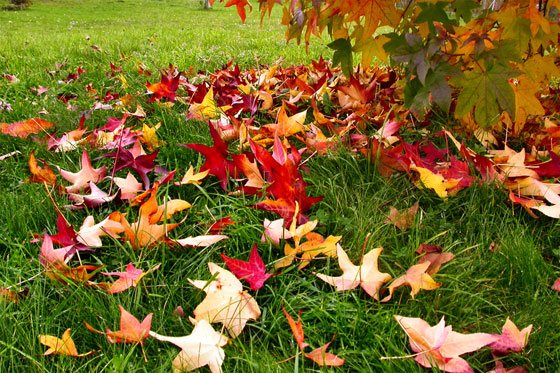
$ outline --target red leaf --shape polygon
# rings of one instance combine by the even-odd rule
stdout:
[[[228,257],[224,254],[221,254],[223,260],[228,268],[237,278],[242,279],[248,282],[252,290],[258,290],[263,287],[265,281],[273,275],[266,272],[266,268],[264,263],[258,252],[257,246],[254,245],[250,254],[248,262]]]
[[[214,143],[212,147],[201,144],[182,144],[186,147],[194,150],[205,156],[206,160],[200,169],[201,172],[208,170],[210,174],[215,176],[220,180],[220,184],[223,189],[227,191],[227,187],[229,176],[235,176],[236,172],[235,166],[232,160],[228,159],[228,145],[221,138],[215,128],[210,123],[209,127],[210,133]]]
[[[175,101],[176,95],[176,91],[178,87],[181,74],[177,74],[175,77],[171,78],[167,76],[162,73],[161,81],[153,84],[147,82],[146,86],[148,91],[151,95],[150,100],[151,102],[156,101],[160,101],[163,97],[172,102]]]
[[[104,333],[94,328],[87,323],[84,323],[87,329],[93,332],[106,335],[106,336],[110,343],[133,343],[142,345],[144,341],[149,335],[153,313],[148,314],[142,322],[137,319],[120,305],[119,308],[121,313],[120,326],[120,330],[112,331],[109,329]]]
[[[246,18],[246,12],[245,7],[248,6],[250,11],[252,11],[252,7],[248,0],[229,0],[225,5],[225,7],[230,7],[235,5],[237,9],[237,12],[239,16],[243,23],[245,22]]]
[[[230,216],[228,216],[218,220],[210,226],[209,231],[208,229],[208,234],[213,235],[222,234],[225,229],[227,226],[235,224],[236,222],[232,220]]]

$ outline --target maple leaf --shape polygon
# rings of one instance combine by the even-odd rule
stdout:
[[[296,242],[296,246],[293,248],[287,243],[284,248],[286,256],[283,260],[276,262],[276,268],[284,267],[292,263],[296,256],[297,255],[301,254],[300,260],[301,262],[297,269],[302,269],[308,265],[317,256],[321,254],[330,257],[336,257],[337,253],[337,243],[343,236],[333,236],[331,235],[326,238],[319,234],[312,232],[305,234],[306,241],[300,244]]]
[[[76,234],[76,241],[88,247],[102,247],[101,236],[109,235],[111,237],[115,238],[123,231],[123,227],[119,222],[115,221],[108,217],[96,224],[95,223],[93,216],[87,216]]]
[[[146,84],[148,94],[150,94],[150,102],[159,101],[164,98],[171,102],[174,102],[176,97],[176,92],[178,88],[181,75],[180,73],[173,77],[169,77],[162,72],[161,75],[161,81],[153,84],[148,82]]]
[[[235,165],[237,169],[243,173],[247,178],[247,182],[244,184],[243,189],[249,188],[262,189],[266,182],[263,177],[257,165],[256,161],[250,161],[246,154],[237,154],[232,156]]]
[[[250,11],[252,10],[252,6],[248,0],[228,0],[224,7],[227,7],[236,6],[237,12],[242,22],[244,23],[246,19],[246,9],[244,8],[248,6]]]
[[[248,320],[257,320],[260,316],[261,312],[257,303],[243,288],[241,283],[232,273],[209,261],[208,266],[213,280],[209,281],[197,280],[188,280],[192,285],[206,292],[206,298],[195,308],[194,313],[196,320],[206,319],[211,323],[221,322],[232,337],[237,337],[242,331]]]
[[[82,156],[81,164],[81,168],[79,172],[74,173],[60,169],[60,167],[57,167],[61,176],[66,180],[72,183],[72,185],[66,188],[67,193],[75,193],[84,189],[89,186],[90,181],[96,183],[104,177],[106,173],[106,167],[104,166],[98,169],[94,169],[91,164],[90,158],[86,150],[84,150]]]
[[[129,168],[135,171],[141,178],[146,189],[150,189],[150,182],[147,174],[153,170],[155,166],[155,160],[158,154],[158,151],[148,154],[145,153],[139,141],[136,141],[130,150],[120,147],[117,151],[103,155],[103,158],[115,158],[115,164],[114,173],[126,168]]]
[[[189,237],[175,240],[173,241],[177,243],[182,246],[203,247],[207,247],[216,243],[220,241],[228,238],[228,236],[222,235],[199,235],[201,236]]]
[[[463,77],[454,81],[463,89],[457,99],[457,105],[455,113],[456,117],[460,118],[464,116],[474,108],[475,110],[474,117],[477,123],[483,128],[488,128],[497,121],[501,113],[500,109],[505,111],[513,118],[515,115],[515,94],[513,89],[507,81],[515,75],[512,70],[498,64],[496,64],[487,70],[479,69],[465,72]]]
[[[110,220],[120,223],[126,240],[131,243],[133,248],[136,249],[150,245],[164,238],[168,232],[177,227],[181,223],[164,223],[163,225],[157,224],[163,221],[167,221],[171,216],[178,212],[182,211],[191,207],[189,203],[183,200],[177,199],[168,201],[162,205],[158,205],[156,198],[158,189],[160,184],[156,181],[153,187],[142,195],[135,197],[141,200],[145,198],[141,204],[139,211],[139,216],[137,221],[131,224],[126,220],[125,215],[117,211],[112,213],[109,217]]]
[[[186,371],[191,371],[207,365],[212,373],[222,373],[221,366],[225,357],[225,353],[222,347],[228,343],[229,339],[220,333],[215,331],[210,324],[206,320],[202,319],[198,321],[191,319],[195,326],[190,335],[179,337],[164,336],[151,331],[149,335],[160,341],[173,343],[181,349],[180,353],[174,359],[172,365],[175,372]]]
[[[39,258],[40,264],[47,270],[54,268],[62,267],[66,266],[66,263],[71,259],[72,255],[72,246],[66,246],[62,248],[58,249],[54,249],[53,245],[53,241],[49,235],[45,233],[43,239],[40,251]]]
[[[411,286],[411,296],[414,300],[415,295],[421,290],[432,290],[441,286],[441,284],[434,281],[432,277],[426,272],[432,263],[427,261],[426,262],[417,264],[409,268],[404,275],[394,280],[388,287],[389,295],[382,299],[382,302],[386,302],[390,300],[396,288],[403,286]]]
[[[412,318],[395,315],[396,320],[408,336],[411,348],[417,355],[414,359],[422,366],[428,368],[435,367],[446,372],[472,372],[472,368],[469,365],[460,355],[478,350],[496,341],[497,337],[493,335],[484,333],[463,334],[452,331],[452,326],[446,326],[444,318],[437,325],[432,327],[425,321],[419,318]]]
[[[391,206],[389,215],[385,221],[385,223],[391,223],[396,227],[401,230],[405,230],[409,228],[413,225],[415,217],[419,207],[419,203],[417,201],[414,205],[409,208],[402,211],[397,210],[395,207]]]
[[[126,266],[126,270],[123,272],[101,272],[102,275],[109,276],[116,276],[120,277],[107,288],[107,293],[112,294],[120,293],[126,290],[131,287],[136,287],[139,283],[142,278],[147,275],[156,270],[160,267],[160,264],[157,265],[145,272],[135,267],[132,262]]]
[[[75,203],[70,208],[81,208],[85,207],[94,208],[106,203],[110,202],[118,196],[119,192],[118,192],[111,196],[107,193],[98,188],[94,182],[90,181],[88,184],[91,193],[87,195],[83,195],[75,193],[68,193],[68,199]]]
[[[38,162],[33,152],[31,152],[29,157],[28,164],[31,174],[29,178],[29,182],[40,183],[45,183],[48,185],[56,185],[56,176],[48,164],[44,161],[42,161],[43,167],[39,166]]]
[[[298,321],[296,322],[287,311],[283,304],[282,308],[291,330],[297,343],[299,348],[303,351],[309,344],[305,343],[305,339],[302,320],[301,319],[301,315],[302,311],[299,312],[298,317]]]
[[[221,234],[226,228],[227,226],[236,224],[236,220],[235,222],[230,216],[225,216],[227,217],[221,218],[219,219],[212,224],[208,229],[208,233],[213,235],[217,234]]]
[[[313,361],[320,366],[341,366],[345,364],[345,360],[341,358],[334,354],[326,352],[332,342],[329,342],[324,345],[315,349],[308,353],[305,353],[305,357]]]
[[[32,118],[27,120],[13,123],[9,124],[5,123],[0,123],[0,133],[14,137],[26,138],[30,135],[45,131],[50,128],[54,126],[54,124],[45,120],[38,118]]]
[[[502,329],[502,334],[497,335],[498,339],[489,345],[493,352],[500,355],[504,355],[510,352],[521,352],[525,347],[532,329],[532,324],[526,327],[520,331],[518,328],[508,317]]]
[[[236,177],[235,165],[232,160],[228,159],[228,145],[221,138],[215,128],[211,125],[209,125],[210,134],[215,144],[211,147],[201,144],[185,144],[181,145],[198,152],[205,156],[206,160],[204,164],[200,167],[200,172],[208,171],[211,175],[218,177],[222,189],[227,190],[227,184],[230,176]]]
[[[326,352],[332,341],[320,347],[315,349],[308,353],[304,353],[304,356],[321,366],[341,366],[346,362],[334,354]],[[291,330],[298,345],[299,349],[303,352],[305,348],[309,346],[305,341],[303,326],[301,318],[301,310],[298,315],[298,321],[296,322],[287,311],[283,304],[282,308]]]
[[[350,290],[360,286],[371,296],[377,301],[379,297],[379,291],[383,284],[389,281],[392,277],[387,273],[383,273],[378,270],[378,259],[383,249],[381,248],[372,249],[371,251],[364,255],[359,266],[353,264],[346,253],[338,243],[337,250],[338,262],[343,274],[337,277],[329,276],[322,274],[315,274],[322,280],[336,287],[338,291]]]
[[[418,172],[419,176],[419,180],[415,184],[420,188],[424,188],[433,189],[440,198],[445,199],[451,194],[451,195],[457,192],[457,187],[460,183],[460,179],[446,179],[440,174],[435,173],[428,169],[423,167],[418,167],[413,165],[410,166],[410,170]]]
[[[285,109],[285,105],[282,105],[278,112],[277,119],[277,123],[269,124],[264,125],[263,128],[273,136],[282,137],[288,137],[300,132],[303,132],[304,128],[304,124],[307,114],[307,110],[297,113],[292,116],[288,116]]]
[[[420,264],[426,262],[430,262],[430,265],[426,271],[427,274],[432,275],[436,274],[439,270],[442,265],[450,261],[454,258],[454,254],[447,252],[443,254],[441,246],[430,244],[420,244],[419,248],[416,251],[417,254],[424,254],[417,263]]]
[[[94,328],[85,321],[84,324],[88,330],[96,333],[105,335],[110,343],[130,343],[143,345],[143,343],[148,336],[151,328],[151,323],[153,314],[151,313],[146,316],[142,322],[141,322],[120,305],[119,306],[121,315],[120,322],[120,329],[116,331],[112,331],[107,328],[105,333]]]
[[[201,103],[192,103],[189,109],[188,116],[189,119],[198,119],[202,120],[219,118],[223,110],[219,107],[214,99],[213,87],[212,85],[204,97]]]
[[[210,170],[206,170],[202,172],[195,173],[194,171],[194,167],[190,166],[186,173],[183,177],[180,182],[176,182],[175,185],[179,185],[190,184],[200,185],[202,180],[208,175],[209,171]]]
[[[79,354],[72,338],[71,337],[71,330],[69,327],[63,334],[61,339],[57,337],[49,335],[39,335],[38,338],[40,343],[49,347],[47,351],[45,351],[43,355],[47,356],[53,354],[76,357],[82,357],[90,355],[96,352],[94,351],[90,351],[86,353]]]
[[[118,187],[120,191],[120,198],[123,200],[129,200],[135,197],[141,191],[143,186],[142,183],[138,182],[136,178],[128,171],[126,178],[122,178],[116,177],[112,178],[112,180]]]
[[[258,290],[264,286],[265,281],[273,275],[269,273],[266,273],[266,268],[264,263],[258,252],[257,245],[255,244],[252,249],[248,261],[244,261],[237,259],[231,258],[222,253],[221,256],[229,270],[238,278],[248,282],[252,290]]]
[[[272,221],[265,218],[263,223],[264,229],[263,234],[260,241],[265,242],[267,238],[271,240],[275,245],[279,245],[281,240],[292,238],[292,233],[288,230],[284,228],[284,219],[282,218]]]

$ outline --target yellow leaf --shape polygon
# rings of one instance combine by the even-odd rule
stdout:
[[[89,355],[94,353],[94,351],[87,352],[79,355],[73,340],[70,335],[71,329],[67,329],[63,334],[61,339],[57,337],[49,335],[39,335],[39,342],[45,345],[50,348],[42,355],[60,354],[61,355],[77,357],[81,357]]]
[[[459,179],[450,179],[446,180],[443,176],[439,174],[434,174],[431,170],[421,167],[413,166],[410,167],[411,170],[418,172],[419,176],[419,180],[415,184],[420,188],[426,188],[434,190],[439,197],[445,199],[448,197],[450,191],[454,189],[458,185],[460,181]]]

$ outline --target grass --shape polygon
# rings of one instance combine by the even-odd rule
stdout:
[[[443,285],[439,290],[422,292],[413,300],[401,289],[388,304],[377,303],[360,290],[338,292],[312,275],[314,271],[335,275],[340,273],[335,260],[318,261],[302,272],[291,266],[255,294],[263,314],[226,348],[225,372],[302,371],[328,371],[297,355],[297,348],[280,307],[284,305],[293,317],[301,310],[306,339],[315,348],[335,338],[330,350],[347,360],[341,371],[422,372],[412,359],[381,360],[411,354],[406,337],[392,316],[420,317],[434,325],[442,316],[456,331],[497,333],[508,316],[519,326],[535,325],[526,351],[505,358],[506,366],[524,365],[529,371],[554,371],[560,368],[560,319],[554,316],[560,305],[560,297],[549,288],[558,275],[560,231],[558,222],[547,219],[533,220],[522,209],[512,208],[504,192],[492,186],[474,186],[445,201],[424,190],[417,189],[404,174],[382,179],[366,160],[343,152],[310,160],[307,178],[314,194],[325,198],[310,214],[320,222],[319,233],[343,236],[342,244],[354,262],[358,262],[367,233],[371,234],[367,249],[384,246],[379,268],[397,278],[416,261],[414,252],[420,243],[436,243],[457,256],[435,276]],[[207,262],[221,263],[220,254],[246,259],[253,243],[260,242],[263,219],[272,215],[248,207],[257,200],[225,195],[215,181],[205,181],[202,188],[168,186],[164,193],[193,203],[186,222],[170,235],[174,238],[204,233],[210,222],[227,215],[241,223],[228,228],[229,240],[203,250],[169,248],[164,245],[137,251],[119,241],[104,238],[105,246],[87,257],[88,262],[104,263],[108,271],[122,270],[129,261],[144,269],[163,264],[138,287],[112,297],[102,291],[73,284],[64,287],[43,276],[38,259],[39,244],[31,242],[32,234],[56,231],[56,213],[42,185],[21,182],[28,177],[27,158],[31,151],[64,169],[77,170],[79,154],[47,152],[45,144],[1,136],[0,155],[16,150],[23,154],[0,162],[0,203],[3,220],[0,226],[0,287],[28,288],[29,295],[16,304],[5,302],[0,307],[0,370],[7,372],[80,371],[167,372],[178,349],[151,339],[145,342],[146,363],[138,346],[114,344],[84,328],[83,321],[99,329],[118,329],[119,304],[140,319],[154,312],[153,330],[163,335],[187,335],[193,329],[187,319],[174,316],[174,310],[180,305],[188,316],[205,295],[186,279],[210,279]],[[0,122],[11,122],[33,117],[44,107],[59,134],[77,127],[81,112],[90,109],[92,100],[82,84],[59,85],[55,82],[81,66],[87,71],[84,79],[99,90],[119,89],[121,82],[106,75],[111,62],[118,64],[131,87],[141,93],[146,83],[135,73],[138,63],[155,72],[171,63],[183,71],[212,71],[234,58],[244,69],[285,57],[285,64],[304,63],[329,52],[319,43],[312,44],[308,55],[299,47],[285,45],[278,12],[261,29],[256,11],[243,26],[232,11],[217,4],[213,10],[205,13],[197,1],[69,1],[37,1],[26,11],[0,13],[0,42],[0,73],[17,75],[19,82],[12,84],[0,79],[0,101],[10,102],[14,111],[0,111]],[[153,105],[149,114],[150,123],[162,122],[159,134],[166,143],[158,157],[158,164],[182,174],[189,164],[200,165],[203,157],[178,145],[186,142],[209,142],[205,123],[185,122],[186,103],[169,107]],[[95,349],[96,354],[86,358],[44,357],[38,334],[60,335],[70,327],[80,353]],[[405,208],[418,201],[421,209],[411,229],[403,232],[384,222],[390,206]],[[476,371],[493,370],[491,353],[485,350],[466,357]],[[65,214],[76,228],[89,213],[102,218],[116,207],[111,206]],[[281,257],[279,249],[267,244],[258,245],[266,264]],[[102,125],[113,112],[94,111],[86,123],[90,129]],[[54,97],[60,93],[76,93],[75,112]],[[52,88],[45,96],[35,96],[29,89],[41,85]],[[59,207],[68,203],[64,196],[53,194]],[[51,76],[48,72],[64,60],[66,64]],[[136,209],[120,208],[132,217]]]

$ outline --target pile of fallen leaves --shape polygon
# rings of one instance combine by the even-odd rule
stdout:
[[[341,236],[330,235],[326,237],[314,231],[319,221],[311,219],[312,208],[323,198],[310,195],[305,177],[308,159],[331,154],[343,148],[370,159],[382,175],[406,172],[418,187],[428,189],[445,199],[476,183],[492,183],[508,191],[512,202],[523,206],[533,217],[538,212],[554,218],[560,218],[560,159],[559,128],[550,115],[531,119],[538,128],[526,139],[531,148],[514,151],[495,137],[488,141],[490,134],[458,132],[457,137],[476,137],[489,147],[487,153],[478,154],[447,131],[429,133],[429,117],[419,124],[404,107],[398,74],[388,69],[374,67],[359,71],[348,79],[322,59],[309,66],[261,67],[242,71],[232,63],[210,75],[184,73],[171,66],[161,72],[160,79],[146,84],[146,92],[130,93],[121,69],[112,63],[108,75],[121,83],[121,91],[107,89],[102,97],[91,84],[84,85],[93,102],[82,115],[78,127],[61,135],[54,132],[57,125],[38,117],[0,126],[1,134],[43,141],[49,151],[81,155],[81,169],[68,171],[28,153],[29,182],[43,183],[58,213],[57,232],[37,232],[34,240],[41,243],[38,260],[46,276],[63,284],[76,283],[115,294],[139,285],[142,279],[159,268],[139,269],[132,263],[123,263],[124,271],[102,272],[97,264],[87,264],[82,254],[101,248],[106,237],[128,243],[135,251],[157,245],[206,247],[228,238],[223,232],[229,224],[240,224],[227,217],[214,222],[203,236],[171,238],[170,231],[189,222],[185,212],[193,206],[186,200],[161,197],[160,187],[173,183],[183,188],[204,188],[203,181],[210,177],[216,178],[225,194],[254,196],[260,200],[250,207],[278,214],[278,220],[263,220],[263,238],[279,248],[277,260],[266,266],[254,245],[248,261],[221,255],[227,269],[209,262],[210,280],[188,280],[193,286],[206,292],[206,298],[193,310],[193,333],[183,337],[162,336],[151,330],[151,313],[141,322],[121,307],[121,330],[102,332],[87,324],[88,329],[105,335],[110,342],[142,344],[149,337],[177,345],[182,350],[172,363],[175,368],[189,370],[206,365],[217,373],[225,357],[224,346],[260,317],[257,292],[271,276],[282,276],[279,269],[296,264],[301,271],[318,256],[337,257],[342,274],[338,277],[315,274],[341,292],[360,287],[373,299],[388,303],[399,287],[410,286],[412,299],[422,290],[432,290],[442,286],[432,278],[454,255],[435,245],[420,245],[418,262],[396,279],[378,269],[382,247],[364,253],[355,265],[339,243]],[[449,371],[469,371],[469,365],[460,355],[489,346],[496,355],[523,350],[532,327],[520,331],[509,319],[500,335],[477,333],[470,335],[455,333],[443,320],[432,328],[424,320],[395,316],[409,337],[416,361],[421,365]],[[189,105],[184,117],[206,121],[213,142],[211,146],[195,143],[181,144],[203,155],[206,160],[199,169],[185,165],[183,170],[166,170],[157,156],[164,143],[156,133],[161,124],[149,125],[147,109],[154,105],[172,107],[178,102]],[[320,365],[338,366],[344,364],[343,359],[326,351],[330,343],[306,352],[302,321],[295,322],[286,309],[283,310],[302,354]],[[50,348],[46,353],[79,356],[68,329],[61,338],[40,335],[39,340]],[[113,210],[97,223],[89,214],[77,228],[68,223],[65,214],[102,207]],[[390,210],[387,221],[402,230],[410,226],[419,207],[415,205],[405,211]],[[101,127],[88,128],[88,117],[97,109],[114,113]],[[80,84],[84,70],[80,68],[61,80],[61,84]],[[14,302],[24,296],[4,287],[1,294]],[[61,209],[50,194],[63,194],[68,202]],[[56,95],[72,111],[74,96]],[[211,323],[221,323],[227,336],[214,330]],[[407,142],[411,130],[421,137],[420,141]],[[119,210],[122,206],[138,211],[133,217]],[[35,87],[36,95],[49,94],[49,88]],[[150,72],[139,66],[138,76],[150,76]],[[104,153],[93,162],[89,154],[95,151]],[[8,110],[10,103],[2,103],[0,110]],[[251,290],[245,290],[240,280],[246,281]]]

